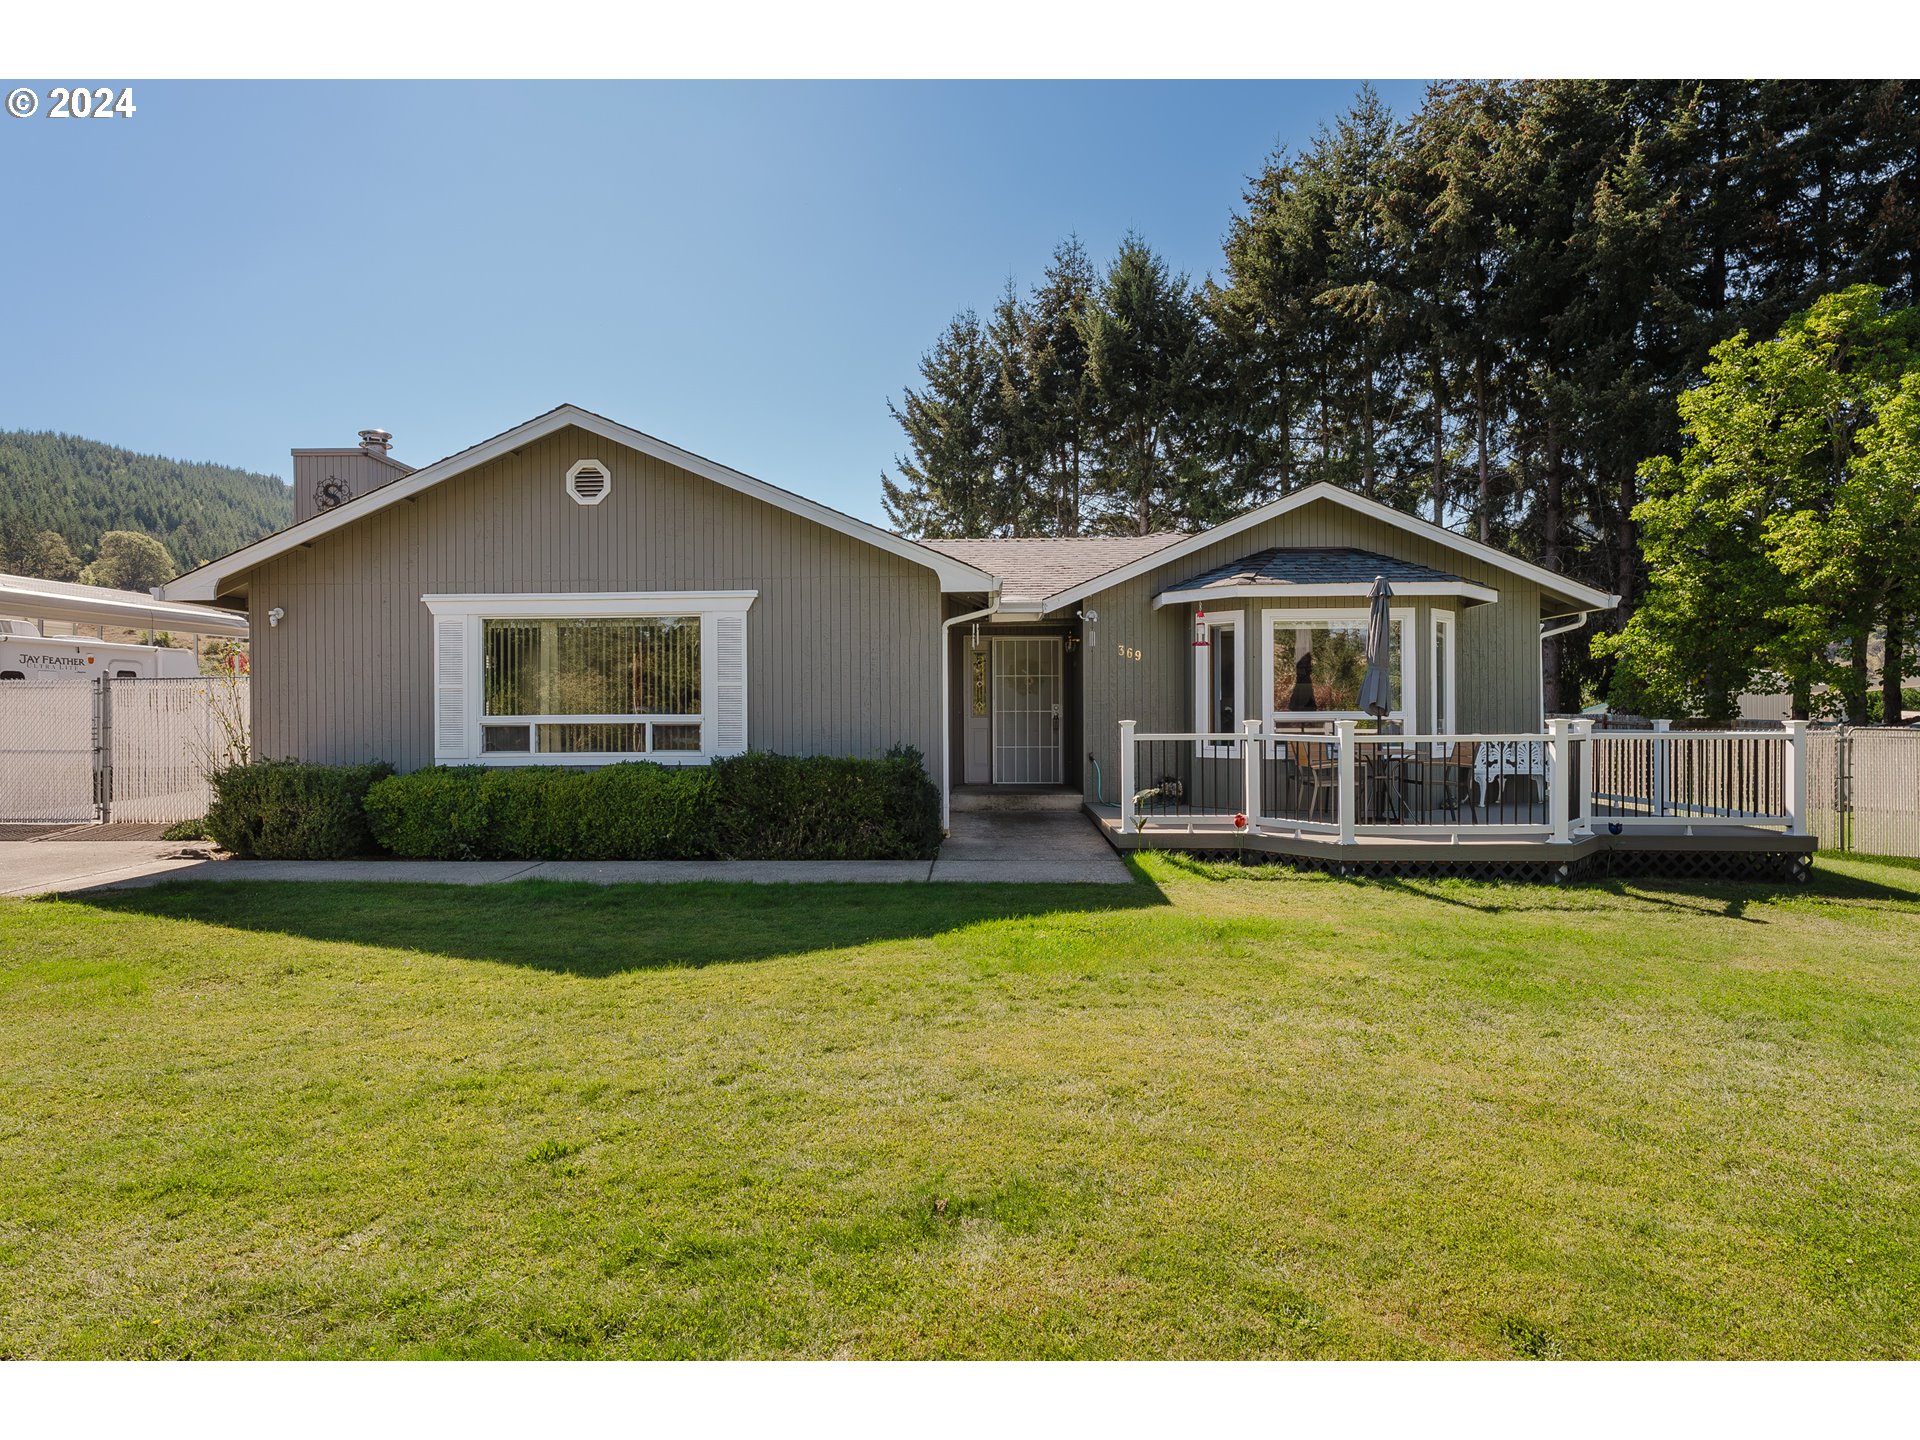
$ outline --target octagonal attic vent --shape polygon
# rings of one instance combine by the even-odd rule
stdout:
[[[566,486],[568,494],[578,503],[585,505],[597,504],[605,498],[610,486],[610,478],[606,467],[597,460],[580,460],[567,471]]]

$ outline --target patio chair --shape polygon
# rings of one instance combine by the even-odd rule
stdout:
[[[1336,793],[1339,781],[1339,765],[1329,745],[1305,741],[1287,741],[1285,747],[1296,785],[1309,791],[1307,820],[1316,819],[1323,798]]]
[[[1457,824],[1462,808],[1466,809],[1470,819],[1475,818],[1474,789],[1475,744],[1469,741],[1458,741],[1447,747],[1444,754],[1421,754],[1408,762],[1406,783],[1409,790],[1418,793],[1421,802],[1415,806],[1417,813],[1429,819],[1436,813],[1451,813]]]

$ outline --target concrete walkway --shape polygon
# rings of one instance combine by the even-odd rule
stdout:
[[[536,879],[608,884],[706,881],[728,883],[1131,883],[1132,874],[1085,815],[1073,809],[1041,812],[955,811],[951,835],[934,861],[491,862],[368,860],[346,861],[248,861],[216,858],[210,847],[194,842],[41,840],[0,842],[0,897],[141,887],[182,880],[403,882],[478,885]]]

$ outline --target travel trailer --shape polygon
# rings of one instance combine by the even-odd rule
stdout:
[[[35,621],[0,619],[0,681],[61,679],[83,681],[105,676],[112,679],[193,677],[199,671],[193,650],[108,642],[80,636],[44,637]]]

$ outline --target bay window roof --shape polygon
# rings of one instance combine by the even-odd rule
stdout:
[[[1208,570],[1170,587],[1156,596],[1155,607],[1178,603],[1206,604],[1233,598],[1365,598],[1377,576],[1386,579],[1397,596],[1449,596],[1473,605],[1498,600],[1496,589],[1422,564],[1356,548],[1312,548],[1270,547]]]

